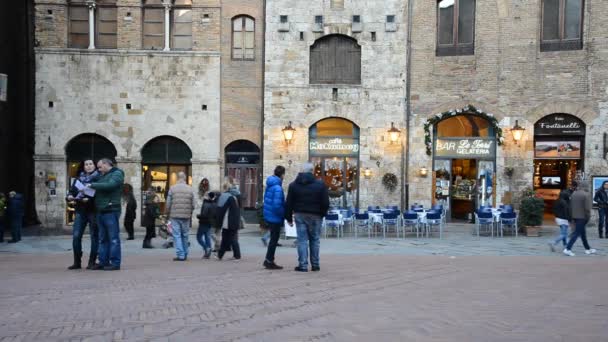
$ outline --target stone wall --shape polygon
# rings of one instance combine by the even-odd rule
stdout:
[[[264,175],[269,175],[278,163],[287,167],[286,184],[294,179],[302,163],[309,161],[308,134],[310,126],[323,118],[336,117],[348,119],[360,127],[360,169],[370,168],[374,174],[369,180],[361,177],[360,190],[360,206],[400,204],[402,191],[387,192],[381,184],[381,177],[388,172],[401,175],[401,144],[389,144],[387,131],[393,121],[398,128],[404,129],[405,68],[406,58],[405,1],[346,1],[343,10],[338,7],[331,9],[331,2],[318,0],[305,2],[293,0],[267,3],[267,12],[264,121]],[[309,49],[316,39],[331,33],[338,33],[355,38],[362,49],[361,72],[362,85],[309,85]],[[290,146],[285,143],[281,130],[290,120],[296,129],[295,136]],[[354,15],[362,15],[363,32],[353,34],[350,24]],[[397,28],[396,32],[385,32],[386,15],[396,15]],[[321,33],[314,30],[314,15],[324,15],[324,26]],[[280,31],[280,15],[288,15],[289,32]],[[376,32],[376,40],[372,41],[370,32]],[[333,96],[333,88],[337,88],[337,100]],[[300,40],[300,31],[304,36],[304,40]]]
[[[220,142],[217,136],[220,129],[220,57],[218,53],[189,52],[154,53],[150,52],[135,53],[46,49],[38,49],[36,62],[36,162],[37,208],[44,225],[50,226],[63,224],[65,190],[67,186],[65,146],[74,137],[83,133],[94,133],[104,136],[113,143],[118,153],[118,166],[125,169],[127,182],[131,182],[136,192],[136,199],[140,201],[141,177],[141,150],[145,143],[157,136],[167,135],[176,137],[184,141],[193,152],[192,165],[193,184],[197,184],[204,175],[217,185],[220,180]],[[44,183],[47,173],[57,174],[57,198],[49,198]],[[202,105],[206,105],[208,110],[202,110]],[[54,107],[48,107],[51,100]],[[126,108],[127,103],[131,105],[131,109]]]

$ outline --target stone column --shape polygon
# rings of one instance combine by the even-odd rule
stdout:
[[[165,27],[164,32],[165,42],[163,51],[170,51],[170,13],[171,5],[170,1],[166,0],[163,3],[163,4],[165,11],[165,19],[164,23]]]
[[[95,49],[95,10],[96,4],[94,0],[87,0],[87,3],[89,11],[89,45],[88,49]]]

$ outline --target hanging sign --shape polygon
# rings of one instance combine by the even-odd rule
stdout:
[[[309,146],[310,154],[314,156],[315,155],[347,156],[358,155],[360,146],[358,139],[348,138],[319,137],[318,137],[316,138],[310,138]]]
[[[435,157],[449,157],[462,159],[465,158],[493,158],[495,155],[495,140],[468,138],[450,138],[446,139],[437,139],[435,149]]]
[[[545,117],[535,124],[535,128],[534,135],[572,135],[581,136],[585,135],[585,127],[581,120],[571,115],[563,114],[554,114]]]

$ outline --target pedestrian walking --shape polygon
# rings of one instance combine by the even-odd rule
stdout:
[[[203,249],[203,254],[202,258],[207,259],[209,258],[212,252],[212,248],[211,229],[217,226],[217,197],[215,192],[207,192],[203,198],[203,202],[200,213],[196,216],[199,220],[199,226],[197,232],[197,240],[199,244]]]
[[[217,258],[221,261],[226,251],[230,248],[233,253],[233,260],[241,260],[241,253],[238,238],[238,231],[241,227],[240,207],[239,207],[237,198],[234,195],[232,190],[234,186],[229,181],[225,181],[222,187],[223,192],[220,196],[218,200],[217,220],[221,223],[222,232],[220,248],[217,253]]]
[[[73,249],[73,264],[67,268],[70,270],[81,269],[81,259],[83,254],[82,247],[82,239],[87,225],[89,226],[90,240],[90,250],[87,269],[93,269],[96,264],[99,242],[99,234],[96,216],[94,197],[85,194],[78,189],[98,180],[100,176],[92,159],[87,159],[82,162],[79,169],[78,178],[72,183],[66,200],[74,206],[75,214],[73,225],[72,243]]]
[[[144,212],[142,223],[146,229],[146,234],[143,241],[142,248],[146,249],[150,249],[154,248],[151,242],[152,239],[155,235],[156,220],[160,215],[160,209],[158,203],[159,200],[155,193],[154,188],[150,188],[146,195],[145,207]]]
[[[569,223],[571,220],[569,199],[570,201],[570,192],[567,190],[561,190],[558,200],[554,202],[553,210],[555,217],[555,221],[560,229],[560,233],[558,237],[548,243],[551,251],[555,253],[555,246],[561,241],[564,248],[566,247],[569,230]]]
[[[6,224],[7,218],[6,220],[7,199],[4,193],[0,192],[0,243],[4,243],[4,232],[6,225]]]
[[[114,162],[106,157],[97,162],[98,170],[101,174],[100,178],[95,182],[86,185],[95,190],[95,205],[97,222],[99,233],[99,248],[98,252],[99,264],[94,267],[95,270],[102,270],[111,271],[120,270],[121,264],[121,248],[119,222],[121,211],[121,197],[124,180],[124,172],[120,169],[114,166]]]
[[[268,177],[266,181],[266,188],[264,196],[264,207],[263,209],[265,225],[270,233],[270,239],[265,259],[262,265],[267,269],[284,269],[275,263],[275,254],[285,216],[285,198],[282,186],[282,182],[285,174],[285,168],[279,165],[274,169],[274,174]]]
[[[24,204],[23,195],[12,190],[9,194],[7,209],[8,220],[11,228],[12,239],[7,242],[10,243],[15,243],[21,241],[21,233],[23,221],[24,211]]]
[[[126,231],[128,235],[127,240],[134,240],[134,222],[136,218],[137,203],[133,193],[133,189],[132,185],[128,184],[124,184],[123,189],[123,200],[126,204],[125,210],[124,225]]]
[[[597,204],[598,208],[598,228],[599,238],[608,238],[608,181],[604,181],[602,185],[596,192],[594,195],[594,200]]]
[[[586,225],[590,218],[592,204],[590,193],[587,191],[588,187],[586,183],[578,183],[576,189],[570,198],[571,216],[575,224],[575,230],[572,234],[566,247],[563,251],[563,253],[569,256],[575,256],[571,249],[576,240],[580,236],[584,246],[586,254],[595,254],[596,250],[591,248],[587,240],[586,231]]]
[[[172,227],[172,232],[176,254],[174,261],[186,261],[188,256],[188,248],[189,244],[188,239],[192,215],[196,205],[195,196],[192,187],[186,183],[187,175],[183,172],[177,173],[177,183],[170,188],[167,196],[166,209],[166,215],[169,219]]]
[[[310,248],[310,262],[312,266],[312,271],[320,271],[320,237],[322,221],[329,208],[329,199],[327,186],[320,180],[315,179],[313,173],[313,165],[310,163],[306,163],[294,182],[289,185],[288,193],[286,202],[285,217],[289,224],[293,226],[293,221],[295,220],[297,234],[298,265],[294,270],[300,272],[308,272],[308,256]]]

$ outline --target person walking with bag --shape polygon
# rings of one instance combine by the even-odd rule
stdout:
[[[231,192],[232,185],[229,181],[225,181],[222,187],[223,192],[220,196],[218,200],[217,220],[221,223],[222,231],[221,244],[216,256],[221,261],[227,249],[231,248],[233,253],[233,260],[241,260],[241,253],[238,238],[238,231],[241,226],[240,210],[237,199]]]
[[[593,199],[598,205],[598,228],[599,238],[608,238],[608,181],[604,181],[602,185],[596,192]]]
[[[168,193],[166,205],[166,214],[170,221],[172,229],[172,233],[174,240],[174,244],[176,251],[176,258],[172,259],[175,261],[186,261],[188,256],[188,238],[192,215],[196,205],[196,201],[194,192],[191,186],[186,183],[187,178],[185,172],[179,172],[177,176],[178,182],[171,187]]]
[[[87,269],[93,269],[96,265],[99,243],[99,234],[97,225],[94,198],[86,195],[80,191],[76,185],[78,181],[84,186],[98,180],[100,175],[96,168],[94,161],[90,159],[83,161],[80,168],[79,177],[75,180],[70,189],[66,201],[74,203],[75,210],[75,217],[73,225],[73,233],[72,240],[74,261],[72,265],[67,268],[70,270],[81,269],[82,247],[82,239],[85,229],[88,223],[91,243]]]
[[[580,236],[585,249],[585,253],[589,255],[596,253],[596,250],[591,248],[587,240],[586,231],[586,226],[590,218],[592,204],[591,200],[591,196],[587,190],[588,188],[587,183],[579,183],[576,190],[575,190],[570,199],[571,211],[571,216],[575,223],[575,230],[572,234],[566,247],[563,251],[563,253],[569,256],[576,256],[571,250],[573,245]]]
[[[212,227],[216,227],[217,207],[216,194],[213,192],[207,192],[204,196],[200,214],[196,216],[199,220],[199,225],[197,233],[197,240],[199,244],[203,249],[203,254],[202,258],[207,259],[209,258],[212,252],[212,246],[211,231]]]
[[[264,206],[263,211],[265,224],[270,233],[270,240],[263,266],[267,269],[284,269],[275,263],[275,254],[284,220],[285,216],[285,198],[282,186],[285,170],[284,166],[277,166],[274,171],[274,174],[268,177],[266,183],[266,190],[264,196]]]
[[[553,209],[556,224],[560,227],[560,233],[558,237],[548,243],[551,251],[555,253],[555,246],[561,241],[565,249],[567,242],[569,230],[569,221],[571,221],[570,208],[569,199],[570,201],[570,192],[567,190],[562,190],[560,193],[559,198],[554,204]]]
[[[146,249],[150,249],[154,248],[151,243],[151,241],[155,234],[156,220],[160,215],[160,209],[158,205],[158,199],[153,188],[148,190],[146,196],[146,200],[144,212],[143,219],[142,223],[146,229],[146,234],[143,241],[142,248]]]

